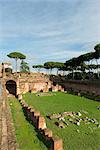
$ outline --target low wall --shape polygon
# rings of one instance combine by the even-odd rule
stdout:
[[[59,77],[55,77],[57,76],[51,78],[52,82],[55,82],[53,83],[61,85],[64,89],[65,91],[69,91],[73,93],[80,93],[87,97],[92,98],[90,99],[100,100],[100,80],[96,81],[92,81],[86,80],[88,81],[84,80],[86,81],[76,80],[67,80],[63,78]]]
[[[41,114],[40,111],[36,110],[33,108],[27,105],[25,101],[23,100],[22,99],[22,95],[18,95],[18,98],[21,105],[24,113],[28,121],[30,121],[34,126],[37,130],[38,133],[41,134],[42,138],[44,142],[48,148],[48,149],[53,150],[63,150],[63,148],[62,139],[61,139],[58,137],[55,138],[53,135],[52,130],[48,128],[47,127],[45,119]]]

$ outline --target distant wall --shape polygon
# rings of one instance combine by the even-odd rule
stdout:
[[[18,73],[16,74],[15,72],[14,74],[10,74],[5,76],[4,78],[5,82],[5,87],[6,85],[6,83],[11,80],[15,82],[16,84],[16,94],[14,95],[17,95],[21,93],[25,93],[30,91],[31,92],[40,92],[38,91],[48,92],[49,88],[52,86],[52,82],[49,80],[49,76],[46,75],[42,73]],[[8,93],[9,95],[9,92],[7,89]]]
[[[87,81],[81,81],[83,82],[79,81],[67,81],[67,83],[64,83],[65,88],[67,89],[72,88],[77,91],[82,91],[92,93],[99,95],[100,95],[100,85],[99,84],[95,84],[91,82],[91,83]]]
[[[32,92],[32,93],[40,91],[47,92],[51,89],[51,91],[57,91],[72,90],[72,91],[88,93],[92,95],[100,96],[100,81],[91,81],[87,80],[83,81],[79,80],[67,80],[63,77],[51,76],[46,75],[42,73],[20,73],[16,74],[11,74],[5,78],[5,85],[8,80],[14,80],[16,83],[16,95],[20,94],[21,93]],[[57,86],[60,85],[62,86]]]
[[[52,78],[51,76],[51,81],[55,83],[56,84],[58,84],[62,86],[62,88],[63,86],[65,90],[70,91],[85,93],[88,95],[92,96],[93,97],[100,97],[100,80],[96,81],[98,80],[93,81],[95,80],[88,81],[90,80],[80,81],[82,80],[67,80],[62,77],[53,76]]]

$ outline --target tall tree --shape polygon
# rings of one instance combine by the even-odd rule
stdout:
[[[52,71],[52,70],[54,67],[54,62],[45,62],[44,64],[44,68],[50,70],[50,75]]]
[[[94,59],[94,52],[88,52],[90,53],[86,53],[84,54],[79,56],[78,59],[80,63],[87,62],[88,62],[88,66],[89,74],[90,75],[90,70],[92,69],[89,68],[90,64],[90,61]],[[90,78],[90,76],[88,77]]]
[[[72,71],[72,76],[74,80],[74,70],[76,70],[77,66],[77,58],[73,58],[65,62],[66,69],[70,69],[68,70]]]
[[[97,66],[98,66],[98,61],[97,61],[100,57],[100,44],[97,44],[94,48],[95,50],[94,55],[95,61],[96,59]],[[97,67],[98,79],[99,77],[99,70],[98,69],[100,68]]]
[[[25,55],[19,52],[11,52],[13,53],[9,53],[7,56],[10,58],[11,58],[15,59],[16,63],[16,73],[17,71],[17,63],[18,59],[25,59],[27,57]]]
[[[42,65],[34,65],[31,67],[39,69],[38,70],[39,73],[41,71],[39,70],[45,67]]]
[[[21,62],[20,68],[20,72],[30,72],[30,67],[29,69],[28,63],[23,60]]]
[[[54,62],[54,68],[58,69],[57,70],[57,74],[58,76],[58,71],[63,71],[63,76],[64,74],[65,69],[66,71],[64,63],[60,62]]]
[[[65,68],[63,68],[64,64],[65,63],[59,62],[46,62],[45,64],[44,62],[44,67],[49,70],[50,70],[50,74],[52,71],[52,69],[56,68],[57,69],[57,73],[58,75],[58,70],[63,70]],[[63,69],[61,69],[62,67]]]

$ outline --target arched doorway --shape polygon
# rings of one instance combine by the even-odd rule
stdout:
[[[48,90],[52,92],[52,88],[48,88],[50,89]]]
[[[10,80],[6,82],[6,89],[8,90],[9,94],[12,94],[16,96],[16,82],[12,80]]]

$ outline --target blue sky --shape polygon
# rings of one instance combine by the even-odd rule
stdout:
[[[14,60],[10,60],[6,55],[11,52],[15,51],[19,51],[27,55],[26,61],[29,62],[30,67],[35,64],[41,64],[47,61],[60,61],[64,62],[72,57],[76,57],[86,52],[92,51],[94,46],[98,43],[100,43],[100,0],[0,0],[0,62],[5,61],[10,62],[8,61],[14,62]]]

